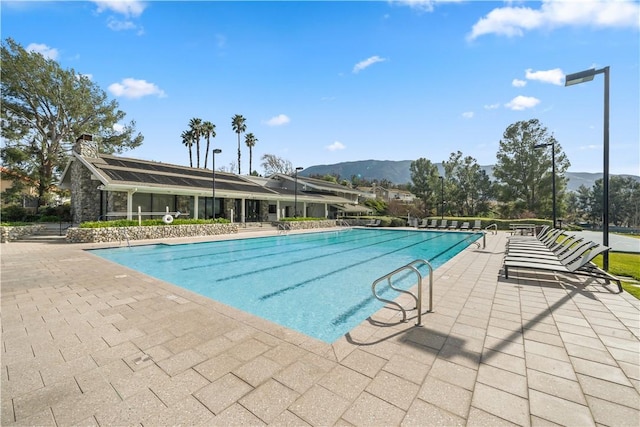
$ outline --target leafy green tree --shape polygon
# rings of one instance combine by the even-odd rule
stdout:
[[[410,167],[411,181],[411,192],[417,196],[423,203],[423,211],[425,215],[429,215],[432,209],[435,205],[437,189],[439,188],[439,176],[437,166],[431,163],[431,161],[425,158],[419,158],[411,163]]]
[[[450,213],[454,213],[461,216],[474,216],[488,212],[489,208],[489,201],[492,195],[492,185],[488,176],[484,170],[479,166],[475,158],[468,156],[463,158],[461,151],[455,153],[451,153],[449,160],[443,162],[447,192],[447,207]]]
[[[206,141],[206,147],[204,164],[204,168],[207,169],[208,160],[208,156],[210,148],[210,139],[216,137],[215,126],[212,122],[208,121],[204,121],[201,128],[202,134]]]
[[[637,213],[638,205],[637,201],[640,196],[640,183],[631,177],[619,176],[610,176],[609,187],[609,199],[610,221],[617,226],[629,226],[634,223],[634,217]]]
[[[82,134],[91,134],[103,153],[118,153],[140,146],[144,136],[135,133],[135,121],[122,125],[126,114],[119,109],[116,100],[108,100],[107,94],[86,76],[81,75],[72,69],[65,70],[56,62],[37,53],[27,51],[12,39],[8,38],[2,43],[1,56],[2,71],[1,88],[1,116],[4,145],[0,154],[6,167],[10,169],[16,166],[37,183],[39,207],[45,203],[45,197],[53,183],[68,161],[70,147]],[[28,155],[18,163],[14,163],[16,150]]]
[[[249,149],[249,172],[251,175],[252,171],[252,150],[258,141],[258,140],[254,135],[253,133],[249,133],[245,135],[245,143],[246,145]]]
[[[544,126],[535,118],[528,121],[521,121],[508,126],[501,139],[494,172],[494,176],[499,182],[498,200],[504,203],[514,203],[517,210],[550,216],[552,203],[552,157],[550,149],[541,149],[533,148],[537,145],[554,143],[555,149],[556,193],[557,206],[560,206],[566,185],[565,173],[570,164],[560,145]]]
[[[232,117],[232,128],[234,132],[238,134],[238,174],[241,175],[241,154],[240,139],[240,135],[246,131],[246,119],[241,115],[237,114]]]

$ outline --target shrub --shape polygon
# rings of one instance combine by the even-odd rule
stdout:
[[[227,224],[231,221],[223,218],[219,218],[214,220],[210,219],[176,219],[170,224],[165,224],[162,219],[147,219],[141,221],[141,226],[164,226],[183,225],[206,224]],[[103,221],[98,221],[84,222],[80,224],[79,228],[96,228],[119,227],[134,227],[139,225],[138,220],[133,220],[119,219],[121,220]]]
[[[26,222],[28,217],[28,213],[27,213],[26,209],[18,205],[10,205],[12,206],[7,206],[2,209],[1,216],[3,222]]]

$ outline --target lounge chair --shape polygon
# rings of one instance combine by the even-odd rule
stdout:
[[[520,256],[529,255],[548,255],[561,256],[563,255],[584,242],[584,238],[579,238],[575,235],[572,235],[548,247],[514,247],[507,251],[506,255],[516,255]]]
[[[381,220],[379,219],[376,219],[364,225],[367,227],[376,227],[380,226],[381,222]]]
[[[470,228],[470,223],[468,222],[463,222],[459,229],[462,230],[469,230]]]
[[[449,230],[453,230],[457,229],[458,225],[458,221],[454,219],[448,227]]]
[[[447,228],[447,224],[448,220],[445,220],[443,219],[438,227],[440,229],[445,229]]]
[[[568,262],[549,263],[531,258],[524,258],[521,260],[504,260],[504,270],[505,278],[509,279],[509,269],[526,269],[546,271],[561,273],[567,273],[605,279],[607,284],[613,281],[617,283],[619,292],[623,291],[620,279],[601,269],[591,262],[599,254],[610,250],[610,248],[602,245],[597,244],[576,258],[572,258],[572,261]]]
[[[437,228],[437,219],[432,219],[428,226],[426,227],[429,228]]]
[[[582,241],[574,245],[568,245],[571,247],[561,249],[561,253],[550,252],[524,252],[510,253],[505,256],[505,261],[513,261],[534,260],[549,264],[569,264],[576,260],[590,250],[597,246],[596,242],[588,241]]]
[[[509,238],[507,244],[508,248],[515,247],[548,247],[552,244],[556,242],[559,237],[564,234],[563,230],[558,229],[554,229],[541,236],[539,235],[534,237],[530,236],[525,236],[525,238]]]
[[[421,223],[417,225],[417,228],[427,228],[429,224],[429,220],[427,218],[423,218],[425,219],[422,219]]]
[[[569,242],[577,237],[574,235],[569,235],[563,232],[554,232],[540,240],[521,241],[509,242],[507,245],[507,253],[511,250],[533,250],[537,249],[544,250],[554,250],[557,246],[569,243]]]
[[[481,230],[481,220],[475,220],[473,225],[472,230],[475,231]]]

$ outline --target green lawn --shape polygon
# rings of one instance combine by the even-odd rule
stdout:
[[[617,253],[613,252],[609,254],[609,272],[614,275],[622,277],[628,277],[633,279],[636,281],[640,281],[640,254],[622,253]],[[625,290],[640,300],[640,286],[632,284],[631,282],[623,280],[622,285]],[[602,267],[602,255],[598,255],[593,262],[600,267]]]

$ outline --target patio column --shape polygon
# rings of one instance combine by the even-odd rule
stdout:
[[[199,207],[199,196],[195,195],[194,198],[194,208],[193,219],[198,219]]]
[[[133,195],[135,192],[135,190],[130,190],[128,191],[127,192],[127,220],[132,220],[133,197]]]

